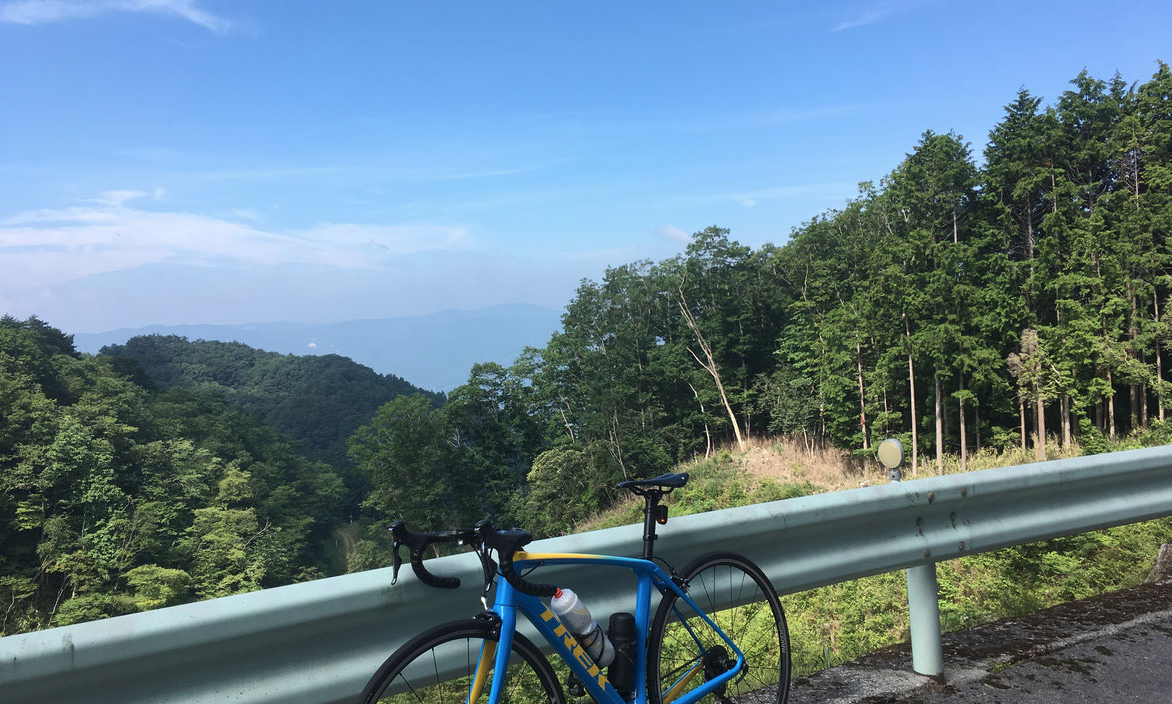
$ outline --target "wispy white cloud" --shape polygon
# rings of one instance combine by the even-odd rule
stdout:
[[[452,251],[470,248],[471,236],[467,228],[456,225],[396,225],[323,223],[311,228],[287,232],[267,231],[253,224],[183,212],[162,212],[129,207],[128,202],[148,195],[140,191],[109,191],[79,207],[26,211],[0,220],[0,255],[5,261],[4,289],[51,285],[106,272],[123,271],[157,263],[260,266],[300,265],[348,270],[375,270],[389,267],[405,256],[430,251]]]
[[[229,212],[238,218],[249,220],[256,223],[260,223],[264,220],[263,216],[255,210],[251,209],[238,208],[234,208]]]
[[[718,194],[708,197],[713,200],[730,200],[750,209],[762,201],[789,199],[804,199],[814,201],[822,201],[840,198],[844,200],[856,192],[858,184],[842,182],[830,182],[776,187],[740,192]]]
[[[836,32],[877,23],[891,16],[903,13],[935,1],[936,0],[885,0],[884,2],[876,3],[863,9],[856,15],[849,19],[840,22],[831,28],[831,32]]]
[[[656,232],[671,241],[680,244],[688,244],[692,238],[682,229],[673,225],[668,224],[655,228]]]
[[[779,107],[739,111],[705,112],[681,110],[666,117],[648,120],[633,114],[603,110],[596,111],[587,115],[576,114],[572,116],[556,114],[533,116],[551,130],[562,130],[572,135],[592,137],[620,134],[662,134],[667,133],[690,134],[764,128],[831,119],[869,111],[875,108],[859,104],[842,104],[838,105],[807,107]]]
[[[14,0],[0,6],[0,22],[30,25],[37,25],[91,17],[112,12],[132,12],[168,15],[191,22],[218,34],[227,33],[233,26],[232,22],[199,7],[197,0]]]
[[[191,172],[190,177],[194,180],[217,182],[222,181],[269,181],[310,179],[333,177],[369,180],[373,179],[402,182],[421,182],[483,179],[527,173],[539,170],[539,166],[482,170],[425,169],[348,165],[329,166],[275,167],[228,169]]]
[[[115,190],[105,191],[96,198],[88,199],[87,202],[116,207],[122,207],[127,201],[145,198],[149,196],[156,200],[160,200],[166,191],[161,188],[156,188],[150,193],[138,190]]]

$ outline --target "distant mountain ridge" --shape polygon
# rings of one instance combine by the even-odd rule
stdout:
[[[131,338],[144,335],[178,335],[193,340],[236,341],[257,349],[287,354],[306,355],[339,354],[383,374],[393,374],[423,389],[446,392],[465,382],[472,365],[479,362],[496,362],[509,366],[526,346],[543,347],[561,324],[559,311],[525,304],[508,304],[473,310],[448,310],[426,315],[370,320],[356,320],[331,323],[272,322],[235,325],[154,325],[141,328],[74,334],[74,344],[79,351],[95,354],[104,346],[123,344]]]
[[[443,396],[417,388],[395,375],[380,375],[365,366],[338,355],[298,356],[258,350],[239,342],[191,341],[179,336],[146,335],[133,337],[125,344],[102,347],[101,354],[134,361],[154,385],[164,390],[178,387],[222,393],[224,399],[259,417],[291,442],[304,457],[330,463],[341,476],[349,492],[348,505],[355,507],[369,489],[368,481],[357,472],[347,455],[347,440],[361,425],[368,423],[379,407],[398,396],[425,393],[435,405],[442,403]]]

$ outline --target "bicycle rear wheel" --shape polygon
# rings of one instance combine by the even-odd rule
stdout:
[[[368,683],[359,700],[360,704],[487,704],[489,698],[498,639],[489,623],[481,620],[467,620],[442,625],[420,634],[396,650],[382,665]],[[517,632],[514,637],[507,675],[500,700],[501,704],[565,704],[564,694],[548,661],[528,639]]]
[[[717,690],[709,701],[723,702],[784,704],[788,696],[790,673],[790,646],[784,614],[778,597],[767,577],[747,558],[731,553],[711,553],[698,558],[682,571],[689,597],[729,638],[745,656],[745,668]],[[648,644],[648,695],[652,704],[667,704],[727,671],[735,665],[736,656],[716,631],[712,629],[686,601],[671,593],[664,597],[653,620]]]

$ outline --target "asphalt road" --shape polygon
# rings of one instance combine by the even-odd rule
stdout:
[[[1172,582],[1146,585],[1048,609],[1018,618],[945,635],[944,640],[945,677],[939,680],[912,674],[910,652],[907,645],[886,649],[847,664],[795,680],[790,700],[791,704],[1059,704],[1144,702],[1162,704],[1172,703]]]
[[[1083,643],[1024,660],[972,681],[947,686],[941,691],[902,700],[911,703],[934,704],[1078,704],[1082,703],[1109,704],[1128,702],[1168,703],[1172,700],[1172,614],[1166,611],[1163,616],[1131,625]]]

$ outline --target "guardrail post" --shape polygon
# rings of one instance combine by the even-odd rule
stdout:
[[[936,569],[936,562],[910,568],[906,572],[913,665],[913,670],[920,674],[940,677],[943,673],[943,662]],[[902,446],[898,439],[890,438],[879,444],[876,454],[881,463],[888,468],[891,482],[899,483],[902,477],[900,466],[905,458]]]
[[[938,595],[938,587],[935,562],[927,565],[913,567],[906,570],[913,664],[914,671],[920,674],[931,676],[939,676],[943,674],[943,660]]]

